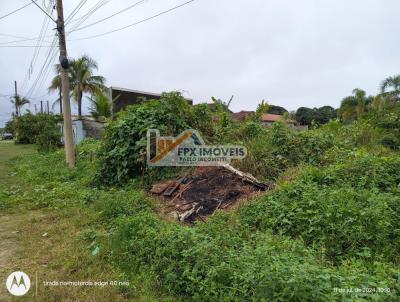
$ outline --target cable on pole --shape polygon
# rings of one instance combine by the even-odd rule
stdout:
[[[30,2],[25,5],[8,13],[7,14],[0,17],[0,20],[9,16],[21,10],[30,5],[34,3],[33,1],[33,3],[31,2]]]

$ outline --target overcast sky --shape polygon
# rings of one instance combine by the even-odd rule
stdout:
[[[122,27],[183,3],[188,0],[149,0],[101,23],[71,33],[67,40],[68,55],[74,58],[86,53],[96,60],[99,66],[98,73],[106,77],[108,85],[158,93],[163,91],[180,90],[185,96],[193,98],[196,103],[209,101],[212,95],[227,101],[233,94],[232,111],[253,110],[261,100],[293,110],[301,106],[318,107],[325,105],[338,106],[343,97],[349,95],[354,88],[364,89],[370,94],[378,93],[379,84],[385,77],[400,73],[400,14],[400,1],[396,0],[198,0],[157,18],[112,34],[85,40],[74,40],[99,34]],[[8,120],[13,110],[8,98],[14,91],[14,80],[18,80],[19,92],[32,98],[31,111],[40,100],[53,102],[57,94],[45,95],[54,70],[50,68],[31,90],[38,75],[47,57],[51,58],[50,47],[41,47],[28,81],[23,84],[36,49],[27,47],[13,48],[2,47],[8,45],[36,45],[35,40],[3,44],[21,38],[9,37],[4,34],[33,38],[38,38],[45,16],[37,7],[31,5],[0,21],[0,127]],[[67,31],[93,23],[133,4],[139,0],[110,0],[85,20],[81,18],[102,0],[88,0],[67,25]],[[0,16],[26,4],[28,0],[0,0]],[[68,0],[63,4],[66,18],[80,1]],[[51,45],[54,24],[49,23],[43,46]],[[48,5],[49,0],[37,0],[40,5]],[[58,59],[58,53],[50,63],[54,64]]]

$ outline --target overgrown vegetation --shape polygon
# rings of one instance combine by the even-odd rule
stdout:
[[[130,106],[124,111],[119,114],[119,118],[107,127],[105,135],[105,143],[103,144],[99,154],[102,159],[100,168],[96,178],[96,183],[106,185],[120,185],[126,183],[129,179],[151,173],[146,164],[146,148],[147,138],[146,134],[148,129],[158,129],[162,135],[175,135],[186,129],[198,126],[199,129],[206,129],[206,125],[210,125],[212,117],[204,106],[195,106],[192,108],[182,96],[177,92],[164,94],[160,100],[152,100],[139,105]]]
[[[315,127],[306,132],[294,132],[283,122],[277,122],[270,128],[263,127],[255,117],[241,124],[233,121],[228,113],[228,104],[214,98],[214,111],[205,105],[189,106],[179,93],[165,93],[160,99],[129,107],[109,125],[103,142],[86,141],[78,147],[78,167],[74,170],[67,170],[62,163],[62,151],[20,159],[17,171],[36,188],[33,194],[27,196],[3,189],[2,195],[34,207],[66,208],[79,207],[84,211],[91,211],[95,217],[85,232],[90,254],[104,259],[124,272],[125,276],[137,281],[138,276],[162,293],[173,295],[174,300],[191,301],[397,301],[400,294],[400,170],[400,103],[376,98],[364,109],[349,110],[351,118],[345,124],[336,119],[319,128]],[[275,189],[230,212],[217,211],[206,223],[198,222],[191,227],[167,220],[158,214],[157,203],[143,191],[142,179],[153,176],[166,177],[166,169],[148,169],[146,165],[146,131],[151,128],[159,129],[162,135],[176,135],[188,128],[197,128],[208,142],[244,144],[250,153],[244,161],[234,162],[235,166],[262,179],[276,184]],[[95,151],[96,157],[93,163],[87,160],[90,151]],[[366,97],[359,90],[354,97]],[[7,202],[2,208],[12,207]]]
[[[61,117],[49,114],[38,114],[34,115],[29,112],[16,118],[13,124],[16,135],[16,143],[27,144],[37,144],[39,151],[46,152],[53,151],[60,145],[61,141],[61,135],[59,123],[61,122]]]

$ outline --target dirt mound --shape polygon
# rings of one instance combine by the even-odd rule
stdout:
[[[175,217],[181,221],[191,223],[198,219],[205,221],[207,216],[211,215],[216,209],[227,209],[234,205],[238,200],[249,198],[269,188],[270,186],[260,182],[250,175],[241,172],[229,166],[222,166],[218,167],[199,167],[190,175],[185,176],[175,181],[166,181],[154,185],[150,191],[152,193],[158,195],[166,206],[165,212]]]

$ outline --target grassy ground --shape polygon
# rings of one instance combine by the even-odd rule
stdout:
[[[131,285],[129,291],[113,286],[99,286],[77,287],[65,286],[45,287],[42,281],[115,281],[125,281],[121,275],[110,266],[101,258],[92,256],[86,241],[81,239],[82,230],[93,222],[94,212],[86,211],[79,207],[71,207],[60,209],[38,209],[27,203],[12,204],[8,202],[9,197],[21,194],[30,196],[36,189],[23,181],[21,177],[13,172],[14,157],[23,156],[36,152],[34,146],[16,145],[11,142],[0,142],[0,273],[1,277],[0,296],[0,301],[157,301],[149,290],[141,289],[141,293],[135,293]],[[7,277],[11,272],[21,270],[29,275],[32,283],[30,291],[24,296],[19,298],[11,296],[7,291],[4,284]]]

